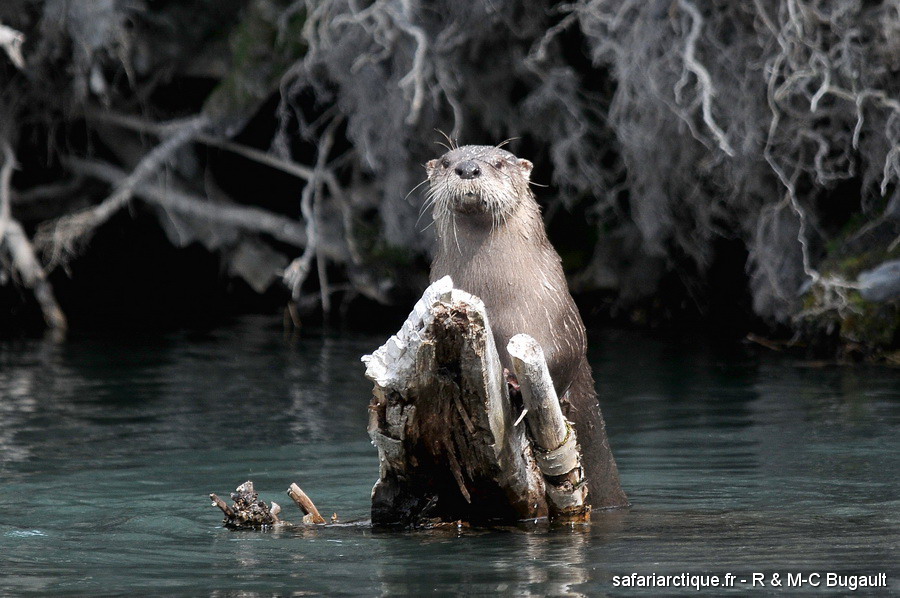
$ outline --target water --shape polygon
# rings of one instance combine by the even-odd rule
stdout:
[[[785,595],[785,588],[768,586],[772,573],[821,573],[821,587],[794,588],[812,594],[824,589],[827,572],[888,575],[888,590],[857,590],[858,595],[898,593],[900,528],[897,425],[900,421],[900,370],[877,367],[817,367],[774,355],[724,353],[689,343],[655,340],[631,333],[608,332],[594,340],[592,358],[613,446],[633,508],[596,517],[589,528],[374,532],[367,524],[370,492],[379,467],[365,430],[370,389],[357,358],[379,346],[384,337],[317,335],[288,341],[268,319],[248,318],[216,332],[80,338],[59,346],[35,341],[0,344],[0,595],[207,595],[211,596],[489,594],[514,595],[734,595],[750,592],[751,574],[764,573],[767,585],[751,590],[754,596]],[[281,502],[286,520],[301,519],[283,491],[294,480],[308,492],[326,516],[336,511],[345,524],[317,529],[286,529],[267,533],[226,531],[206,496],[211,491],[224,496],[245,479],[252,479],[264,500]],[[613,586],[613,576],[684,573],[738,576],[733,590],[638,589]]]

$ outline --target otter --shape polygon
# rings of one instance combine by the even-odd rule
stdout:
[[[511,337],[519,333],[529,334],[541,345],[565,415],[574,425],[581,449],[590,502],[595,509],[626,506],[628,502],[620,484],[617,467],[610,449],[590,367],[586,358],[586,330],[569,291],[559,256],[548,240],[538,204],[529,186],[532,163],[496,146],[477,146],[450,147],[444,155],[427,163],[428,203],[432,204],[437,238],[437,250],[431,266],[430,278],[432,282],[448,274],[456,287],[478,296],[484,302],[502,364],[511,372],[513,363],[505,348]]]

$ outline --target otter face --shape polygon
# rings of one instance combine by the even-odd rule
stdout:
[[[528,185],[532,162],[518,158],[511,153],[493,146],[476,146],[470,145],[453,149],[442,156],[427,163],[426,168],[430,186],[429,199],[434,202],[436,218],[444,214],[489,215],[495,220],[501,220],[515,209],[520,198],[531,197]]]

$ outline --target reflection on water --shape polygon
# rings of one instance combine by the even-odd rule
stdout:
[[[897,546],[900,535],[897,424],[900,420],[900,377],[897,370],[873,367],[813,368],[772,355],[757,357],[611,332],[594,341],[592,359],[611,438],[633,509],[596,515],[590,526],[396,532],[372,531],[366,523],[371,488],[377,475],[377,456],[365,433],[369,392],[358,357],[380,345],[382,338],[317,334],[289,342],[266,319],[248,318],[223,331],[162,336],[75,339],[61,346],[30,341],[0,345],[0,560],[0,595],[134,593],[240,596],[298,594],[389,595],[479,593],[510,595],[660,595],[660,591],[613,587],[613,575],[641,574],[791,572],[888,573],[890,588],[898,591]],[[220,527],[218,511],[207,504],[206,492],[226,493],[245,479],[253,479],[263,499],[281,501],[287,519],[300,520],[282,493],[291,480],[302,484],[326,515],[336,510],[344,524],[315,529],[283,529],[268,533],[230,532]]]

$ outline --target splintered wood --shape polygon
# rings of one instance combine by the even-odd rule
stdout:
[[[588,512],[574,431],[564,421],[528,418],[529,438],[523,425],[515,425],[520,415],[512,403],[483,303],[476,297],[454,288],[448,276],[430,285],[399,332],[373,354],[363,357],[367,375],[375,384],[370,409],[369,433],[380,454],[380,477],[372,493],[372,524],[417,526],[460,520],[479,523],[510,522],[550,517],[568,520],[583,520]],[[537,362],[519,372],[519,382],[525,381],[531,397],[541,405],[558,400],[547,392],[540,368]],[[558,461],[563,464],[550,468],[548,464]]]

